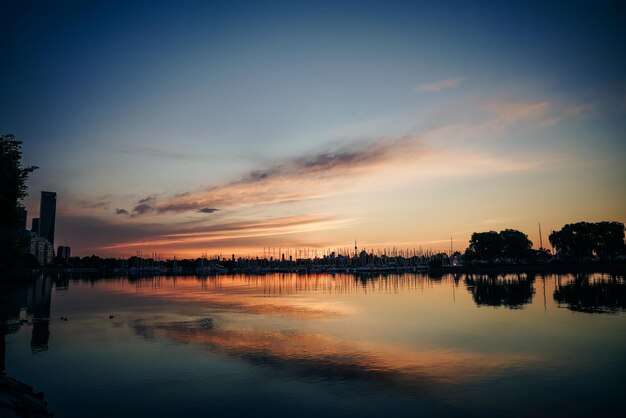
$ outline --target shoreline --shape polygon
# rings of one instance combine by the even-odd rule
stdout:
[[[226,269],[219,271],[199,273],[194,271],[184,271],[174,272],[165,270],[160,271],[122,272],[107,268],[45,268],[34,270],[16,279],[17,282],[21,282],[25,279],[34,277],[40,274],[51,274],[61,276],[81,275],[92,276],[137,277],[164,276],[209,276],[239,274],[246,275],[260,275],[280,273],[290,273],[307,275],[312,274],[351,274],[357,276],[413,273],[414,274],[428,274],[436,276],[446,274],[583,274],[598,273],[626,275],[626,263],[552,263],[550,264],[485,265],[469,265],[432,267],[427,269],[422,267],[356,268],[347,267],[341,268],[317,266],[311,269],[295,268]]]
[[[4,418],[48,418],[54,415],[48,410],[47,403],[44,399],[44,394],[41,392],[35,392],[33,388],[13,378],[9,377],[4,374],[0,374],[0,416]]]

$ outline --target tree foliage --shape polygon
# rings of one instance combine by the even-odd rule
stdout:
[[[475,261],[494,262],[500,259],[506,259],[516,261],[524,261],[529,259],[532,255],[531,247],[532,243],[525,234],[519,231],[511,229],[506,229],[498,233],[494,231],[484,232],[476,232],[472,234],[465,256],[467,261]]]
[[[26,167],[22,166],[22,142],[15,140],[14,135],[0,135],[0,268],[6,269],[15,266],[22,257],[23,237],[23,231],[20,231],[18,208],[23,198],[27,197],[27,189],[26,182],[29,175],[38,167],[30,166]]]
[[[571,224],[567,224],[559,231],[552,232],[549,236],[549,240],[551,244],[561,255],[564,259],[577,260],[581,260],[587,258],[597,257],[601,259],[613,259],[616,255],[623,254],[626,250],[624,240],[625,234],[624,224],[619,222],[599,222],[595,223],[581,222]]]

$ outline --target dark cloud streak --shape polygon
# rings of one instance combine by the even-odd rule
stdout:
[[[210,214],[215,212],[219,210],[220,209],[212,208],[205,207],[205,208],[198,209],[198,212],[203,213]]]

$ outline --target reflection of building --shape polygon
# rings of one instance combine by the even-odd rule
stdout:
[[[32,324],[31,345],[31,351],[35,353],[47,350],[50,334],[49,329],[52,281],[49,277],[40,277],[30,283],[23,284],[9,292],[0,293],[0,373],[4,372],[5,352],[5,335],[15,333],[22,327],[23,323],[20,319],[22,317],[21,313],[25,311],[28,319]],[[1,409],[0,416],[4,416]]]
[[[28,288],[26,298],[26,310],[27,314],[32,315],[32,323],[33,325],[31,337],[31,348],[32,352],[46,351],[48,349],[50,312],[51,306],[51,295],[52,281],[48,277],[38,279]]]
[[[39,229],[38,233],[40,237],[46,238],[53,246],[54,242],[55,226],[56,204],[56,192],[51,192],[41,191],[40,210],[40,214]]]

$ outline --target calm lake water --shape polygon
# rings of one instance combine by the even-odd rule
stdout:
[[[43,392],[55,417],[138,417],[275,416],[281,414],[297,416],[414,416],[467,417],[471,416],[584,417],[623,413],[626,370],[626,287],[623,276],[587,275],[430,276],[418,274],[376,276],[275,274],[258,276],[173,277],[88,279],[42,278],[8,298],[4,310],[8,328],[5,365],[7,374]]]

